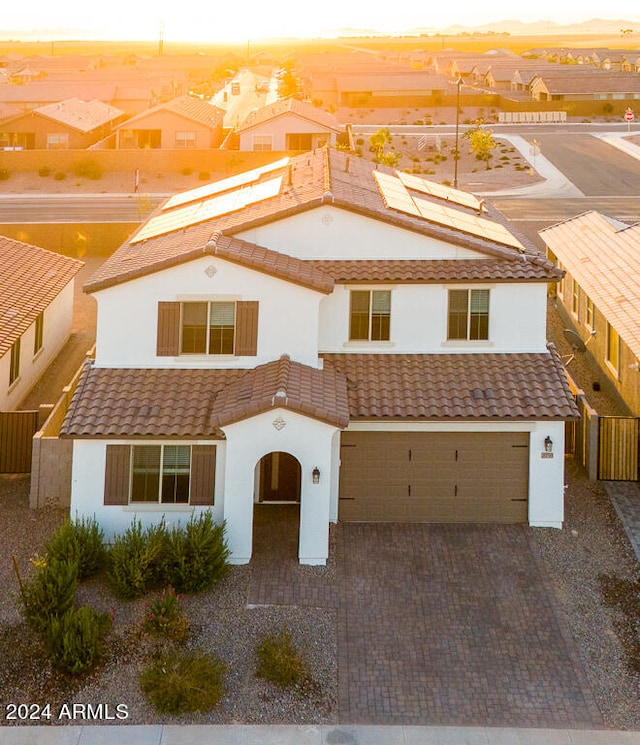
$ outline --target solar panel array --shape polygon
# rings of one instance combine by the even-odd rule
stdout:
[[[279,176],[272,179],[243,187],[227,193],[168,211],[151,218],[130,241],[133,244],[161,235],[186,228],[222,215],[240,210],[247,206],[275,196],[279,193],[283,177]]]
[[[474,196],[473,194],[425,179],[412,174],[396,171],[396,174],[400,180],[406,187],[429,195],[436,198],[455,203],[468,208],[480,211],[483,203]]]
[[[524,248],[520,241],[502,224],[459,209],[441,204],[418,197],[412,197],[405,186],[403,179],[374,170],[374,177],[386,206],[413,216],[425,219],[443,226],[514,248],[520,252],[524,252]]]
[[[264,174],[286,167],[289,161],[289,156],[272,163],[217,181],[177,194],[169,199],[161,209],[166,210],[224,192],[256,181]]]

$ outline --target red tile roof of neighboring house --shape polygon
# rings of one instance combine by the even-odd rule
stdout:
[[[118,128],[130,129],[135,124],[152,114],[162,111],[169,111],[181,117],[211,128],[221,126],[225,111],[210,103],[194,96],[186,95],[157,105],[127,120]]]
[[[536,420],[577,418],[578,412],[570,392],[561,361],[555,349],[550,345],[549,353],[532,354],[520,353],[488,354],[324,354],[325,366],[330,365],[347,377],[350,419],[399,419],[403,420],[446,419]]]
[[[222,437],[220,427],[277,408],[284,408],[341,427],[347,426],[349,416],[345,378],[330,367],[324,370],[312,368],[292,361],[285,355],[279,359],[252,369],[152,369],[95,368],[90,360],[86,364],[61,430],[62,436],[85,437],[132,437],[136,436],[207,437]]]
[[[478,252],[492,261],[489,278],[496,280],[527,279],[533,281],[556,281],[559,277],[557,269],[526,239],[520,237],[524,253],[494,241],[387,207],[373,175],[376,166],[367,161],[326,147],[294,158],[279,169],[262,174],[261,181],[282,177],[280,189],[275,196],[263,199],[197,224],[188,224],[181,228],[179,218],[173,230],[136,242],[136,233],[107,260],[92,278],[85,290],[92,292],[171,266],[199,255],[217,232],[228,236],[326,205],[358,213],[383,222]],[[450,261],[455,267],[445,267],[462,279],[467,264],[474,273],[478,271],[477,262]],[[506,226],[508,222],[492,207],[485,217]],[[173,210],[160,207],[151,217],[162,215],[180,215],[177,207]],[[295,264],[294,272],[302,271],[304,264]],[[255,248],[254,256],[264,250]],[[390,169],[378,169],[392,174]]]
[[[61,102],[47,105],[35,109],[34,113],[38,114],[82,132],[89,132],[104,125],[111,123],[124,116],[125,112],[98,100],[94,100],[87,102],[77,98],[72,98]]]
[[[0,327],[0,356],[4,355],[29,327],[75,276],[82,266],[83,262],[28,244],[8,238],[0,236]]]
[[[301,101],[295,98],[281,99],[250,113],[238,129],[239,133],[286,114],[291,113],[315,123],[326,129],[330,129],[336,132],[340,132],[341,128],[337,118],[333,115],[315,106],[311,103]]]

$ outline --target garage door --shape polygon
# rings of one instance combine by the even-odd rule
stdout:
[[[430,433],[342,432],[341,448],[339,520],[349,521],[410,522],[528,522],[528,483],[529,433]]]

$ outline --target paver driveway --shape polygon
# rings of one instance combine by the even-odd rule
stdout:
[[[553,591],[543,569],[538,565],[528,543],[528,528],[524,526],[381,525],[341,524],[338,535],[339,629],[338,633],[340,722],[585,728],[604,726],[560,613],[554,607]]]
[[[529,545],[530,528],[523,526],[372,524],[342,523],[337,526],[335,580],[310,574],[296,564],[295,553],[297,528],[297,520],[270,519],[296,509],[279,506],[256,521],[256,540],[248,602],[262,604],[314,605],[338,608],[339,719],[340,723],[461,725],[566,728],[597,728],[605,726],[588,686],[560,608],[556,607],[551,581]]]

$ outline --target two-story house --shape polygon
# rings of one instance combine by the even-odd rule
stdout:
[[[170,197],[95,274],[85,289],[96,297],[98,308],[96,357],[82,375],[61,433],[74,439],[71,513],[96,516],[108,535],[125,529],[135,517],[143,522],[183,520],[204,509],[225,522],[233,563],[245,563],[251,558],[254,503],[290,500],[299,503],[299,561],[323,565],[328,555],[328,525],[334,521],[511,522],[560,527],[563,521],[563,420],[577,415],[557,353],[546,343],[546,286],[563,274],[532,246],[512,233],[501,216],[472,195],[323,147]]]

